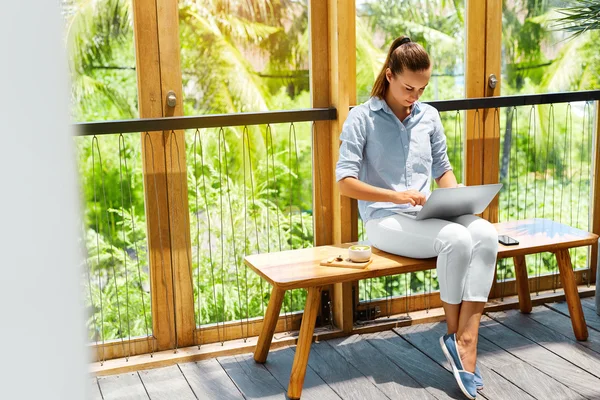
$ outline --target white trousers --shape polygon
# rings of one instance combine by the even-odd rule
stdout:
[[[373,246],[386,252],[413,258],[426,258],[437,257],[437,271],[441,300],[447,303],[456,304],[466,301],[483,302],[487,301],[493,280],[498,249],[497,232],[491,223],[474,215],[465,215],[447,220],[436,219],[416,220],[398,214],[387,217],[368,221],[365,228],[370,242]]]

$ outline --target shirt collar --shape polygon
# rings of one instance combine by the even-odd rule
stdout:
[[[383,109],[386,113],[393,114],[392,110],[389,107],[385,100],[380,98],[376,96],[374,96],[369,99],[369,106],[372,111],[378,111]],[[419,100],[413,104],[410,115],[412,116],[419,112],[421,108]]]

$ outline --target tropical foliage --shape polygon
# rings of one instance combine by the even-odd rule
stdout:
[[[266,284],[242,265],[243,254],[309,246],[313,243],[312,193],[311,123],[186,132],[191,250],[197,325],[261,316],[270,292]],[[306,0],[180,0],[179,5],[181,56],[185,115],[302,108],[309,108],[308,8]],[[83,275],[88,296],[90,339],[100,340],[149,334],[151,319],[140,135],[115,136],[96,139],[76,138],[85,214],[81,236],[89,252]],[[589,192],[589,150],[591,107],[575,105],[501,111],[497,114],[503,140],[496,153],[501,159],[501,177],[506,189],[501,193],[502,220],[545,215],[586,227],[589,203],[583,199],[574,214],[572,203]],[[545,0],[505,0],[503,16],[503,94],[590,89],[599,87],[600,55],[595,46],[599,34],[587,12],[597,10],[597,1],[578,0],[575,9],[563,10],[564,2]],[[137,92],[131,0],[64,0],[67,43],[71,57],[73,120],[80,121],[127,119],[138,116]],[[464,92],[464,1],[454,0],[366,0],[357,2],[357,101],[365,101],[392,39],[402,34],[423,43],[434,59],[434,74],[424,100],[460,98]],[[435,271],[360,283],[360,297],[365,299],[437,289]],[[465,113],[443,113],[442,118],[448,139],[450,157],[459,178],[462,174],[465,147],[462,138],[466,121]],[[284,312],[301,309],[305,293],[296,290],[284,303]],[[531,274],[555,270],[549,258],[529,262]],[[512,277],[511,264],[500,266],[499,277]],[[586,15],[587,25],[573,23],[578,16]],[[582,266],[587,257],[581,251],[576,262]]]

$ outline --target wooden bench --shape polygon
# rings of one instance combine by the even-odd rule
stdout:
[[[365,270],[348,268],[326,267],[318,265],[321,260],[341,253],[353,243],[334,245],[264,254],[250,255],[245,258],[245,263],[273,286],[263,325],[254,354],[255,361],[261,363],[266,361],[286,290],[305,288],[308,292],[288,388],[288,396],[292,399],[300,398],[317,316],[322,288],[328,285],[365,279],[425,270],[435,268],[436,259],[414,259],[393,255],[373,248],[373,262]],[[516,246],[499,246],[498,259],[514,257],[515,271],[520,311],[527,313],[532,311],[525,255],[546,252],[554,252],[559,267],[560,275],[572,322],[575,337],[579,340],[585,340],[589,337],[568,249],[583,246],[598,246],[598,236],[587,232],[545,219],[531,219],[519,221],[494,224],[499,234],[507,234],[519,240],[520,244]]]

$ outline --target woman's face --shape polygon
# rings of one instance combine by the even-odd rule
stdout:
[[[394,75],[389,68],[386,71],[386,77],[389,83],[388,91],[397,104],[399,104],[405,107],[409,107],[420,98],[429,82],[431,74],[431,66],[429,69],[418,71],[411,71],[407,69],[402,72],[402,73]]]

